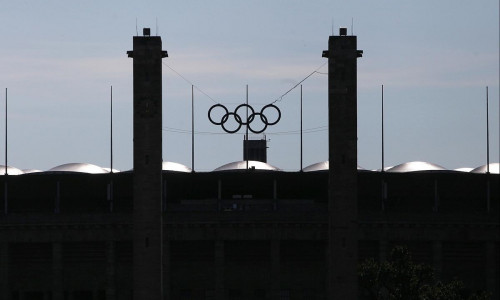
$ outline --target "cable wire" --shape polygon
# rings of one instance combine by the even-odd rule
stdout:
[[[326,62],[312,72],[299,82],[287,91],[282,95],[272,102],[271,104],[276,104],[274,103],[282,101],[283,97],[284,97],[291,91],[296,88],[302,83],[314,74],[317,73],[321,73],[317,71],[320,69],[328,63],[329,62]]]
[[[188,83],[193,86],[200,92],[210,99],[211,100],[216,104],[218,104],[218,102],[216,101],[206,93],[202,90],[196,85],[182,75],[170,66],[168,65],[164,62],[162,62],[162,63],[176,74]]]
[[[170,127],[166,127],[162,128],[162,130],[163,131],[174,133],[183,134],[190,134],[193,132],[190,130],[186,129],[182,129]],[[292,130],[292,131],[270,132],[266,133],[266,135],[293,135],[300,134],[300,130]],[[303,133],[314,133],[318,132],[325,131],[327,130],[327,126],[321,126],[317,127],[310,128],[303,130]],[[221,132],[199,131],[195,131],[195,134],[202,135],[219,135],[226,134],[225,132]],[[240,135],[244,135],[244,133],[235,133]]]
[[[325,62],[308,75],[279,97],[274,100],[271,104],[274,104],[278,102],[281,102],[286,95],[290,92],[296,88],[314,74],[316,73],[325,75],[329,74],[327,73],[317,71],[319,70],[325,66],[328,62]],[[216,104],[220,104],[191,81],[178,72],[170,66],[164,62],[161,63],[171,70],[185,81],[191,85],[204,95],[210,99],[210,100]]]

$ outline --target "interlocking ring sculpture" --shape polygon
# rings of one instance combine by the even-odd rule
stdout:
[[[264,132],[268,126],[277,124],[280,120],[281,116],[281,113],[279,109],[276,105],[272,104],[265,105],[259,112],[255,112],[252,106],[246,104],[242,104],[236,107],[235,111],[230,113],[225,106],[221,104],[215,104],[209,109],[208,113],[208,117],[211,123],[215,125],[220,125],[225,132],[230,133],[235,133],[240,130],[241,126],[246,125],[251,132],[257,134]],[[265,109],[270,109],[273,108],[277,111],[277,117],[275,121],[270,122],[268,118],[264,113]],[[219,121],[212,119],[212,111],[218,107],[223,108],[224,114]],[[264,125],[263,129],[257,130],[251,127],[252,122],[257,118],[258,116]],[[244,122],[242,116],[238,115],[238,110],[245,107],[251,112],[248,117]],[[225,126],[226,122],[230,119],[230,117],[234,118],[234,119],[238,125],[235,129],[229,129]]]

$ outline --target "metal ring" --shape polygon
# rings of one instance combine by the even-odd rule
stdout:
[[[253,119],[256,115],[259,115],[261,120],[263,121],[264,127],[260,130],[254,130],[250,125],[249,123],[248,128],[252,133],[257,134],[259,134],[263,132],[267,129],[268,125],[267,118],[266,116],[260,113],[256,113],[252,114]]]
[[[224,122],[224,117],[228,114],[228,110],[227,109],[224,105],[220,104],[215,104],[209,109],[208,113],[208,117],[211,123],[213,123],[215,125],[222,125],[225,121]],[[216,108],[217,107],[222,107],[224,109],[225,113],[221,119],[221,121],[219,122],[215,122],[211,117],[211,113],[214,108]]]
[[[269,108],[273,107],[272,108],[276,109],[276,110],[278,114],[278,118],[273,122],[268,122],[267,117],[266,118],[266,124],[269,125],[273,125],[277,124],[280,120],[281,116],[281,112],[277,106],[273,104],[268,104],[263,107],[260,112],[261,120],[264,115],[265,117],[264,113],[265,109]],[[263,121],[264,123],[264,120],[262,120]]]
[[[255,112],[253,108],[253,107],[249,106],[251,105],[245,104],[240,104],[239,107],[238,105],[234,111],[235,114],[239,114],[236,112],[242,107],[246,107],[251,110],[251,114],[249,115],[247,120],[245,121],[247,122],[242,122],[241,125],[249,125],[253,120]]]
[[[223,121],[221,124],[222,129],[228,133],[235,133],[240,130],[240,129],[242,125],[241,117],[233,112],[228,112],[227,114],[222,117]],[[229,118],[230,115],[233,115],[235,120],[238,123],[238,127],[234,130],[229,130],[225,127],[224,123],[225,124]]]
[[[249,130],[253,133],[258,134],[264,132],[268,126],[277,124],[281,118],[281,112],[277,106],[273,104],[266,105],[262,108],[260,112],[256,112],[251,105],[245,104],[238,105],[234,111],[235,112],[229,112],[225,106],[221,104],[215,104],[209,109],[208,113],[208,117],[211,123],[215,125],[220,125],[225,132],[230,133],[235,133],[240,130],[242,125],[246,125]],[[263,112],[268,108],[273,108],[277,110],[278,116],[276,120],[271,123]],[[220,121],[214,121],[211,116],[212,112],[216,107],[221,107],[224,111]],[[265,126],[260,130],[255,130],[251,128],[251,124],[255,119],[257,115]],[[238,114],[238,110],[244,107],[251,110],[251,113],[245,121],[243,121],[241,116]],[[236,129],[230,130],[225,127],[226,122],[229,120],[230,116],[232,116],[238,125]]]

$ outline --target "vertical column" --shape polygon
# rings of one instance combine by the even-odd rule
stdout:
[[[8,242],[1,242],[0,245],[0,299],[4,299],[8,300],[10,299],[9,278],[9,246]]]
[[[62,246],[61,242],[52,242],[52,268],[53,290],[53,300],[63,300],[63,265]]]
[[[216,240],[215,243],[215,295],[216,299],[221,300],[225,299],[225,268],[224,266],[225,262],[224,255],[225,257],[224,244],[224,240]]]
[[[495,250],[495,243],[492,241],[487,241],[485,244],[486,251],[485,271],[486,285],[487,291],[491,293],[493,298],[491,299],[498,299],[499,293],[499,289],[498,285],[499,280],[498,276],[498,266],[496,263],[495,255],[499,255]]]
[[[433,265],[435,272],[435,274],[438,280],[442,279],[443,263],[443,250],[442,241],[433,241],[432,245],[433,255]]]
[[[357,50],[357,36],[347,36],[347,28],[340,28],[340,36],[329,36],[328,50],[323,52],[323,57],[328,57],[328,112],[329,166],[329,197],[328,201],[329,221],[328,234],[329,240],[328,281],[329,299],[357,299],[358,286],[357,281],[357,252],[358,248],[357,227],[357,75],[357,58],[361,57],[362,51]]]
[[[106,286],[106,300],[112,300],[116,299],[115,275],[115,241],[107,241],[106,246],[106,279],[107,283]]]
[[[280,274],[280,241],[276,239],[272,239],[271,242],[270,252],[271,258],[271,300],[280,300],[280,292],[281,288],[280,279],[281,281]]]
[[[133,58],[133,135],[134,139],[133,148],[134,153],[133,158],[134,173],[133,186],[133,292],[135,300],[163,300],[162,257],[163,235],[162,228],[162,58],[167,57],[166,51],[162,51],[162,42],[160,36],[150,36],[150,28],[144,28],[142,36],[134,36],[133,41],[133,50],[126,53]]]

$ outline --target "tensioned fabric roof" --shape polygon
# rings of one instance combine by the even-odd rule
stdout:
[[[83,173],[96,174],[100,174],[109,173],[106,170],[96,165],[85,163],[69,163],[61,165],[60,165],[50,169],[46,172],[70,172]]]
[[[422,161],[415,161],[400,164],[392,167],[386,167],[384,171],[396,173],[427,171],[453,171],[460,172],[483,173],[487,173],[487,166],[485,165],[474,168],[460,168],[453,170],[448,170],[439,165]],[[71,172],[94,174],[99,174],[110,173],[110,169],[87,163],[68,163],[52,168],[45,172]],[[180,163],[166,161],[162,163],[162,171],[184,172],[188,173],[192,172],[192,169]],[[237,161],[226,164],[215,169],[212,171],[235,171],[247,169],[247,161]],[[280,171],[282,170],[267,163],[256,161],[248,161],[248,168],[254,170]],[[301,170],[305,172],[326,171],[329,169],[329,161],[325,161],[312,164]],[[7,166],[7,171],[8,175],[18,175],[44,172],[40,170],[30,169],[21,170],[11,166]],[[500,174],[500,163],[489,163],[489,172],[492,174]],[[0,176],[5,174],[5,166],[0,164]],[[366,170],[358,165],[357,170]],[[121,171],[113,169],[114,174]]]
[[[307,172],[322,171],[329,170],[329,161],[325,161],[317,163],[308,166],[302,169],[304,170],[301,171]],[[359,170],[366,170],[363,168],[358,165],[357,168]]]
[[[11,166],[7,166],[7,175],[20,175],[25,173],[21,170],[17,168]],[[5,165],[0,165],[0,175],[5,175]]]
[[[162,163],[162,170],[165,171],[188,172],[192,172],[192,169],[182,164],[174,162],[173,162],[166,161]]]
[[[412,161],[414,162],[409,162],[397,165],[387,170],[387,172],[392,172],[399,173],[406,172],[427,171],[443,171],[447,170],[443,167],[432,163],[420,161]]]
[[[489,165],[489,172],[492,174],[500,174],[500,163],[490,163]],[[471,172],[474,173],[485,173],[488,171],[487,169],[487,165],[483,165],[472,170]]]
[[[247,161],[238,161],[230,163],[229,163],[215,169],[212,171],[229,171],[246,170],[247,168]],[[254,161],[250,160],[248,162],[248,169],[257,170],[278,171],[280,171],[280,169],[269,164],[258,161]]]

